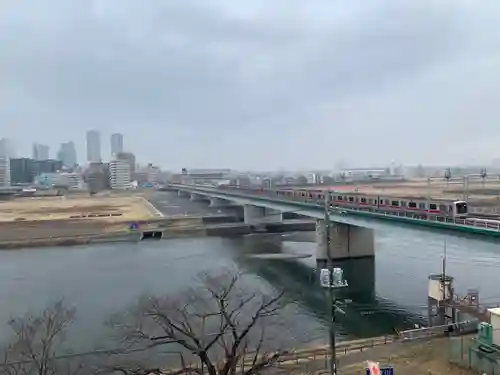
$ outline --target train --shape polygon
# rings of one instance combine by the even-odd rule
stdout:
[[[329,200],[331,207],[337,207],[349,209],[358,209],[376,212],[399,213],[407,213],[414,217],[426,218],[429,216],[436,216],[455,219],[468,217],[468,205],[466,201],[460,200],[440,200],[423,198],[407,197],[404,198],[391,196],[367,195],[356,192],[341,192],[329,191],[330,196]],[[299,189],[279,189],[245,188],[239,187],[238,190],[248,193],[272,196],[283,199],[298,200],[319,204],[323,204],[325,200],[325,190]],[[220,186],[219,189],[230,189],[230,186]]]

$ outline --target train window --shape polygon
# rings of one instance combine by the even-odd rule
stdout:
[[[366,203],[367,202],[366,198],[361,198],[361,203]]]
[[[339,196],[337,197],[339,201],[342,201],[343,199],[343,197],[341,196]]]
[[[379,204],[384,204],[384,202],[381,198],[379,201]]]
[[[435,204],[430,204],[429,207],[430,210],[436,210],[437,209],[437,205]]]
[[[467,207],[467,203],[465,202],[459,202],[455,203],[457,214],[467,214],[468,209]]]
[[[353,202],[354,200],[354,198],[352,197],[348,197],[349,202]]]
[[[324,199],[324,196],[320,194],[318,195],[318,199]]]
[[[399,206],[399,201],[392,201],[391,204],[393,206]]]
[[[400,201],[401,208],[402,207],[406,207],[406,202],[404,201]]]
[[[425,203],[419,203],[418,206],[420,209],[425,209]]]
[[[408,202],[408,207],[411,208],[416,208],[417,206],[418,205],[414,202]]]

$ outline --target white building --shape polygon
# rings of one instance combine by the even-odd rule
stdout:
[[[160,172],[158,167],[151,165],[153,164],[148,164],[147,168],[146,169],[146,178],[148,183],[154,183],[158,182],[159,175],[159,171]]]
[[[87,132],[86,136],[87,162],[101,162],[101,150],[100,133],[96,130],[91,130]]]
[[[3,137],[0,141],[0,187],[6,187],[10,186],[11,182],[10,169],[10,146],[8,140]]]
[[[130,188],[131,184],[131,172],[130,165],[127,161],[121,160],[113,160],[109,162],[109,177],[110,185],[111,189],[126,189]]]
[[[38,176],[35,180],[35,184],[48,188],[56,186],[61,187],[65,187],[72,190],[79,190],[84,188],[84,184],[81,175],[77,173],[59,172],[55,172],[51,173],[43,173]]]
[[[0,187],[6,187],[10,186],[11,182],[10,169],[10,161],[9,157],[4,156],[0,155]]]
[[[111,144],[111,155],[114,156],[118,155],[118,154],[123,152],[123,135],[119,133],[115,133],[111,135],[111,140],[110,138]]]

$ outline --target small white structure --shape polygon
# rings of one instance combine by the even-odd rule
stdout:
[[[433,275],[429,276],[428,291],[428,297],[438,302],[444,301],[449,299],[453,297],[453,277],[447,276],[443,276],[442,274]]]

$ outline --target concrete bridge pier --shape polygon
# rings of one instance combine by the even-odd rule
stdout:
[[[253,224],[277,222],[283,222],[283,215],[281,211],[267,208],[250,205],[244,205],[244,223],[252,225]]]
[[[190,195],[191,194],[187,192],[182,190],[178,190],[177,193],[178,196],[181,197],[189,197]]]
[[[265,211],[265,216],[263,219],[263,221],[270,222],[283,222],[283,212],[279,210],[275,210],[270,208],[266,208]]]
[[[336,260],[358,258],[374,257],[374,233],[373,229],[366,228],[335,222],[331,222],[330,229],[330,243],[328,247],[325,241],[325,231],[326,229],[324,220],[317,220],[316,225],[316,230],[317,252],[316,256],[319,261],[328,259],[328,255],[327,251],[329,251],[332,259]]]
[[[210,207],[221,207],[228,206],[229,204],[229,202],[227,200],[219,198],[210,198],[209,208]]]
[[[193,201],[199,201],[204,199],[204,196],[201,195],[196,193],[191,193],[190,196],[190,200]]]
[[[247,224],[257,224],[261,222],[265,216],[265,208],[251,205],[245,205],[243,206],[244,210],[244,223]]]

